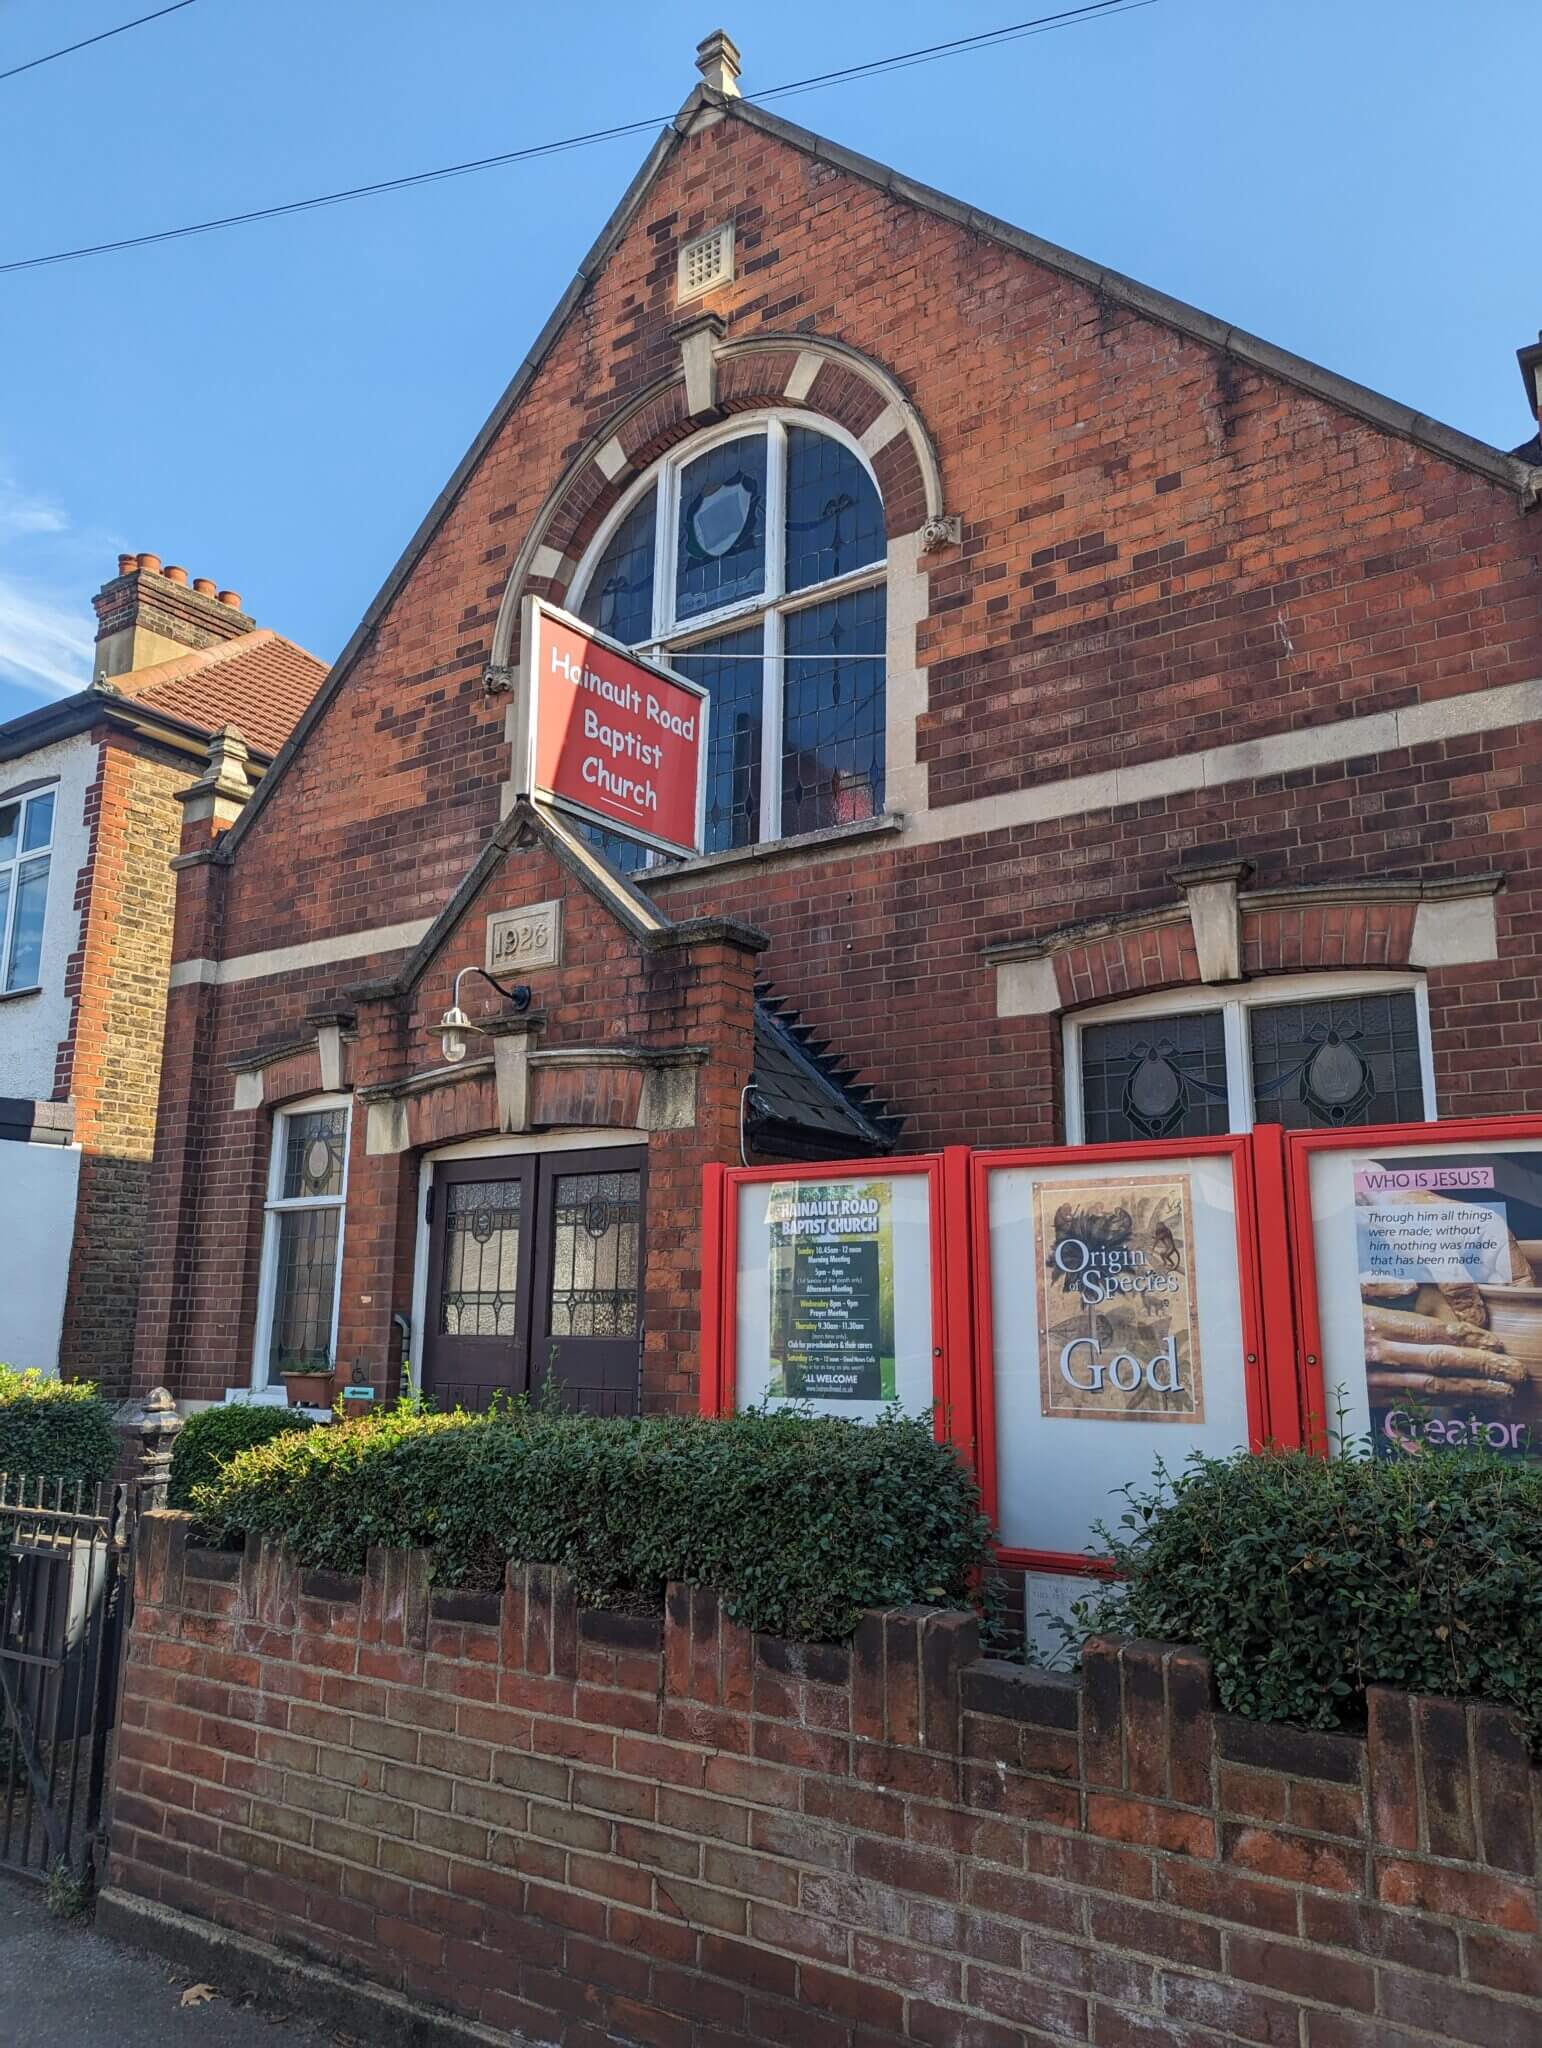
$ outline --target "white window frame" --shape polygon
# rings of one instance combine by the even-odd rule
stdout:
[[[18,805],[17,851],[13,858],[0,860],[0,876],[10,877],[4,913],[0,917],[0,995],[27,994],[41,987],[41,979],[11,987],[10,978],[20,887],[20,868],[41,858],[49,862],[44,891],[44,924],[42,936],[46,936],[49,897],[53,880],[52,866],[57,834],[60,785],[56,782],[0,798],[0,808]],[[46,844],[24,850],[27,820],[33,807],[45,799],[51,804],[49,834]],[[39,975],[43,956],[40,936]]]
[[[635,645],[638,653],[663,664],[701,642],[764,620],[760,812],[756,844],[781,840],[784,621],[788,614],[871,587],[886,586],[888,577],[887,532],[882,559],[791,594],[786,591],[785,536],[787,429],[797,425],[841,444],[861,463],[882,503],[882,493],[870,459],[858,440],[835,421],[786,408],[737,416],[680,444],[639,476],[607,515],[580,559],[568,590],[567,610],[579,614],[595,570],[616,531],[651,487],[656,485],[654,582],[650,638]],[[675,563],[682,471],[715,446],[763,433],[767,440],[765,585],[754,595],[680,621],[675,614]],[[889,774],[887,712],[887,649],[870,658],[884,665],[885,781]]]
[[[1251,1008],[1386,993],[1413,993],[1426,1121],[1438,1117],[1426,982],[1421,974],[1370,971],[1363,973],[1308,973],[1279,975],[1225,987],[1185,987],[1089,1007],[1063,1018],[1065,1128],[1067,1145],[1085,1144],[1081,1046],[1083,1030],[1090,1025],[1220,1010],[1223,1014],[1228,1090],[1228,1120],[1231,1133],[1245,1133],[1254,1127],[1254,1107],[1247,1013]]]
[[[270,1130],[270,1155],[264,1202],[264,1220],[252,1376],[252,1391],[262,1391],[270,1386],[269,1362],[277,1280],[279,1227],[282,1216],[296,1211],[336,1208],[340,1211],[334,1291],[328,1348],[335,1371],[338,1364],[337,1350],[352,1132],[352,1096],[344,1092],[310,1096],[287,1104],[273,1115]],[[298,1116],[341,1107],[345,1112],[344,1147],[341,1189],[337,1195],[284,1198],[281,1193],[288,1121]]]

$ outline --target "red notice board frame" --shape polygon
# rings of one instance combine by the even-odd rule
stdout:
[[[1247,1417],[1252,1448],[1269,1441],[1298,1441],[1299,1414],[1294,1392],[1294,1359],[1288,1326],[1267,1345],[1265,1303],[1289,1297],[1282,1180],[1267,1170],[1280,1133],[1265,1129],[1263,1175],[1255,1171],[1255,1132],[1205,1138],[1070,1147],[1054,1146],[974,1152],[969,1163],[973,1234],[971,1286],[979,1450],[977,1470],[985,1512],[999,1528],[991,1272],[989,1177],[993,1172],[1038,1166],[1090,1166],[1210,1157],[1231,1160],[1236,1203],[1236,1226]],[[1093,1576],[1105,1575],[1107,1567],[1085,1554],[1001,1545],[998,1560],[1008,1568]],[[1260,1216],[1260,1179],[1266,1213]]]
[[[954,1442],[972,1466],[975,1462],[974,1378],[969,1349],[967,1211],[957,1198],[965,1191],[967,1154],[959,1147],[948,1154],[913,1154],[897,1158],[853,1159],[742,1168],[709,1165],[705,1171],[700,1406],[704,1414],[722,1416],[735,1412],[737,1389],[737,1276],[739,1187],[759,1182],[811,1181],[925,1176],[929,1185],[933,1385],[938,1440]]]
[[[1508,1139],[1542,1139],[1542,1116],[1533,1113],[1356,1127],[1331,1131],[1315,1130],[1290,1132],[1285,1135],[1286,1189],[1293,1254],[1294,1320],[1298,1336],[1296,1368],[1303,1425],[1317,1448],[1327,1448],[1326,1409],[1310,1179],[1311,1158],[1318,1152],[1394,1150],[1415,1150],[1455,1144],[1501,1145]]]

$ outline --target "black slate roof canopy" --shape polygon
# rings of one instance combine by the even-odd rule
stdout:
[[[768,1159],[807,1160],[884,1155],[893,1150],[904,1120],[890,1115],[874,1102],[871,1089],[854,1081],[852,1070],[841,1065],[788,1006],[763,984],[756,986],[754,1067],[744,1106],[745,1151]]]

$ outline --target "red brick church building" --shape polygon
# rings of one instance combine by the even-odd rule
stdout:
[[[411,1372],[440,1397],[522,1385],[552,1370],[578,1399],[609,1410],[693,1405],[703,1289],[702,1170],[709,1163],[1050,1143],[1542,1109],[1542,470],[908,179],[755,107],[737,95],[735,52],[720,36],[702,48],[702,73],[259,789],[215,767],[188,795],[136,1381],[192,1402],[271,1385],[286,1367],[364,1376],[386,1394]],[[527,799],[515,762],[522,599],[537,596],[708,689],[712,705],[705,853],[660,861]],[[471,973],[458,988],[476,1031],[453,1063],[438,1029],[464,968],[531,991],[525,1008]]]

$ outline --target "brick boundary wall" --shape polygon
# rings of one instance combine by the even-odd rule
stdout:
[[[107,1925],[215,1924],[246,1951],[297,1956],[475,2023],[457,2038],[707,2048],[747,2041],[796,2048],[1020,2048],[1027,2042],[1091,2041],[1099,2048],[1519,2048],[1542,2039],[1538,1914],[1538,1777],[1507,1711],[1373,1691],[1367,1738],[1304,1732],[1217,1713],[1208,1662],[1195,1651],[1136,1642],[1090,1646],[1078,1678],[980,1658],[972,1618],[916,1608],[865,1617],[850,1649],[793,1645],[737,1628],[708,1589],[672,1587],[663,1621],[578,1610],[566,1577],[541,1566],[511,1571],[503,1596],[431,1591],[426,1553],[374,1552],[363,1581],[301,1569],[270,1543],[223,1555],[188,1546],[185,1516],[144,1518],[118,1751]],[[389,2038],[449,2038],[425,2022]]]

